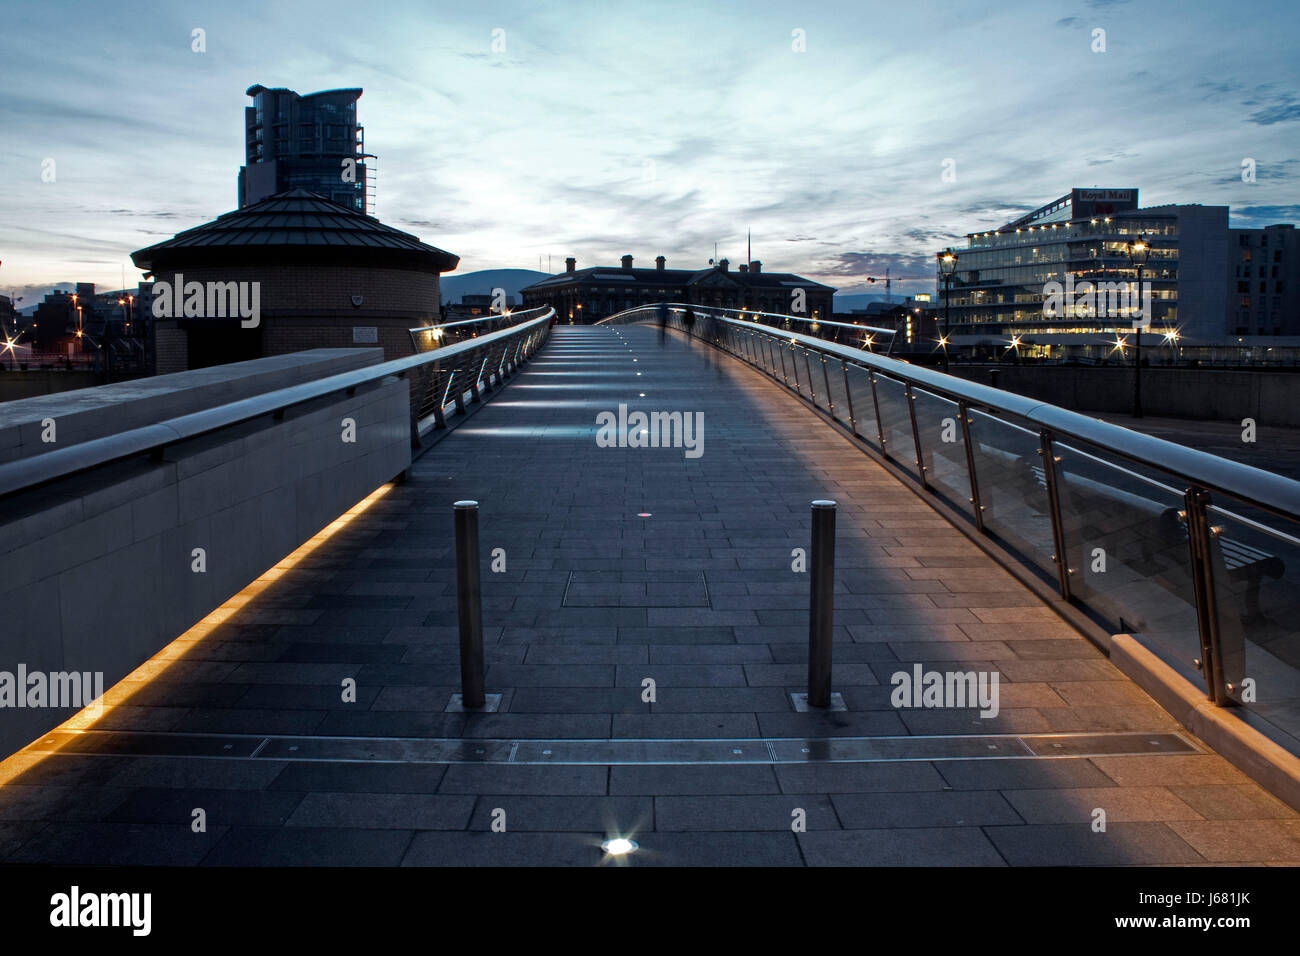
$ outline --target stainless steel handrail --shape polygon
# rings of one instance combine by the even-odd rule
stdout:
[[[417,334],[449,329],[458,329],[465,326],[488,323],[505,319],[514,319],[511,326],[528,321],[530,313],[544,314],[549,306],[540,306],[522,310],[493,313],[476,318],[446,323],[440,323],[407,329],[414,347],[420,348],[415,338]]]
[[[537,319],[439,349],[329,376],[111,435],[0,464],[0,497],[23,491],[81,472],[146,453],[157,453],[169,445],[243,423],[343,391],[349,391],[390,376],[405,378],[412,371],[435,365],[452,364],[458,367],[469,356],[536,335],[536,340],[526,343],[526,354],[531,354],[549,329],[554,310],[547,308],[546,313]],[[418,420],[412,420],[413,440],[418,441]],[[476,394],[479,379],[475,379],[469,389]],[[458,406],[463,400],[463,392],[456,396]]]
[[[697,313],[727,324],[782,338],[873,370],[894,379],[919,386],[950,401],[963,402],[1020,417],[1056,433],[1099,446],[1129,460],[1236,499],[1289,520],[1300,520],[1300,482],[1280,475],[1128,429],[1046,403],[882,356],[808,336],[721,315],[716,307],[690,306]],[[644,315],[631,321],[653,321],[656,306],[640,306],[605,319],[606,324],[641,311]]]

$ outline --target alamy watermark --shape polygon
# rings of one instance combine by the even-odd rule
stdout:
[[[103,712],[104,672],[48,672],[36,670],[29,671],[24,663],[18,663],[16,672],[0,671],[0,708],[88,708],[95,717]]]
[[[1065,284],[1054,280],[1044,283],[1042,313],[1045,317],[1061,319],[1070,318],[1091,318],[1123,316],[1131,319],[1133,328],[1148,328],[1152,318],[1151,300],[1151,283],[1143,280],[1140,292],[1135,287],[1138,283],[1130,281],[1097,281],[1085,280],[1076,284],[1073,273],[1067,273]]]
[[[51,898],[50,926],[61,928],[93,927],[98,928],[129,928],[134,936],[149,936],[151,931],[152,894],[148,892],[95,893],[82,891],[78,885],[72,885],[67,893],[56,893]]]
[[[980,718],[993,718],[999,714],[999,672],[952,672],[926,671],[919,663],[914,665],[911,672],[899,671],[892,674],[890,683],[895,686],[889,700],[894,708],[958,709],[980,707]]]
[[[629,413],[626,404],[620,403],[617,413],[603,410],[596,417],[597,430],[596,441],[599,448],[643,448],[685,448],[685,458],[700,458],[703,453],[704,412],[654,411],[648,414],[639,410]]]
[[[260,281],[223,282],[209,281],[205,283],[195,281],[185,282],[182,273],[175,273],[174,282],[164,280],[154,283],[153,315],[157,318],[215,318],[240,317],[242,328],[254,328],[260,324]]]

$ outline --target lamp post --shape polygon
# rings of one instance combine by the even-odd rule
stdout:
[[[1137,282],[1137,294],[1140,309],[1142,300],[1142,283],[1143,269],[1150,252],[1150,245],[1142,235],[1128,242],[1125,247],[1127,255],[1136,268]],[[1142,319],[1145,317],[1139,314],[1134,324],[1135,334],[1135,362],[1133,418],[1143,418],[1141,395],[1141,367]]]
[[[944,300],[944,326],[940,339],[944,372],[948,372],[948,362],[947,343],[949,327],[950,305],[950,285],[955,272],[958,258],[950,247],[936,255],[939,270],[944,282],[945,291]]]

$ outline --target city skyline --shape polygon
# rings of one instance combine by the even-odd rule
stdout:
[[[332,42],[295,43],[296,6],[266,12],[258,34],[241,25],[252,9],[241,3],[226,11],[129,5],[110,11],[61,2],[21,11],[0,46],[17,87],[3,108],[15,146],[0,163],[10,187],[0,202],[0,294],[14,290],[28,309],[48,289],[86,280],[108,289],[135,283],[128,253],[237,207],[233,178],[242,161],[244,90],[254,82],[306,92],[357,85],[368,151],[377,153],[377,217],[461,256],[461,273],[494,268],[560,269],[567,255],[586,265],[665,254],[671,268],[703,267],[714,254],[743,262],[749,229],[756,259],[854,293],[869,275],[933,275],[933,253],[1080,186],[1134,185],[1144,203],[1228,204],[1233,227],[1295,221],[1297,100],[1284,3],[1184,4],[1093,1],[1009,4],[995,13],[925,3],[902,9],[837,4],[805,11],[774,4],[702,10],[671,4],[660,23],[582,3],[546,11],[513,4],[429,13],[398,3],[384,21],[349,21]],[[66,39],[66,24],[74,13],[79,35],[94,35],[96,53]],[[933,282],[901,280],[896,293],[933,288]],[[1243,182],[1242,162],[1256,162],[1256,182]],[[1094,52],[1096,28],[1105,30],[1105,52]]]

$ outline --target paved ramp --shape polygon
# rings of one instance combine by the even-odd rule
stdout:
[[[629,835],[642,845],[632,864],[881,865],[1178,864],[1300,862],[1300,818],[1190,736],[1077,632],[831,426],[761,374],[707,348],[649,327],[556,327],[548,347],[508,387],[419,460],[410,475],[326,541],[124,683],[115,706],[87,732],[59,734],[8,764],[0,799],[0,857],[9,862],[396,865],[600,864],[603,838]],[[810,500],[838,501],[834,680],[844,711],[797,713],[790,694],[806,689],[808,579],[791,569],[793,549],[808,548]],[[451,503],[465,497],[480,501],[488,693],[502,694],[495,713],[446,712],[459,680]],[[631,410],[703,413],[702,455],[683,447],[598,447],[597,414]],[[892,675],[920,670],[998,675],[997,716],[968,707],[894,707]],[[206,833],[191,830],[194,808],[206,811]],[[356,680],[356,701],[342,700],[345,680]],[[485,567],[500,547],[505,571]]]

